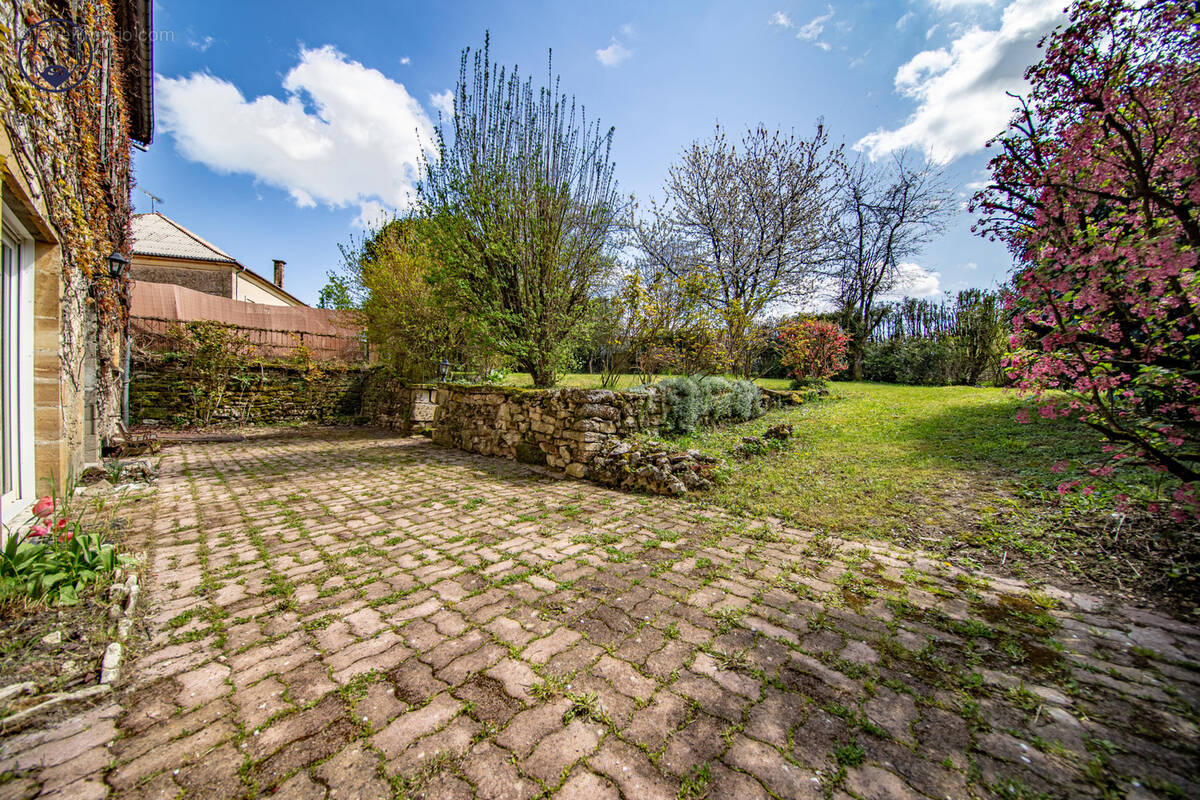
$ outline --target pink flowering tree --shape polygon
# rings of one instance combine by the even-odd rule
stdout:
[[[1015,317],[1009,371],[1017,386],[1036,397],[1042,416],[1078,418],[1106,435],[1113,460],[1131,459],[1150,464],[1177,479],[1175,515],[1188,506],[1195,512],[1200,478],[1200,276],[1200,212],[1200,15],[1195,4],[1163,1],[1081,0],[1069,9],[1069,21],[1043,41],[1044,59],[1025,74],[1031,86],[1008,130],[989,145],[1000,149],[990,163],[991,185],[973,198],[983,233],[1007,243],[1018,262],[1011,302]],[[1097,466],[1092,474],[1111,474],[1113,462]]]

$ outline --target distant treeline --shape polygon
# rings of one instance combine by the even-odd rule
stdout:
[[[999,291],[968,289],[941,300],[908,298],[879,307],[880,319],[869,340],[864,355],[864,378],[873,381],[931,385],[984,384],[998,385],[1004,382],[1002,359],[1007,347],[1006,332],[1010,326],[1002,295]]]
[[[936,338],[941,336],[966,334],[983,322],[1003,323],[1003,300],[998,292],[975,289],[960,291],[955,297],[931,298],[907,298],[879,306],[881,318],[870,339],[875,342],[906,338]]]
[[[874,324],[863,351],[863,378],[869,381],[929,385],[1002,385],[1005,381],[1001,363],[1007,347],[1007,332],[1011,327],[1002,292],[993,290],[970,289],[940,298],[907,298],[874,306],[871,320]],[[752,374],[764,377],[787,377],[787,372],[780,363],[779,331],[795,317],[773,318],[756,324],[750,331]],[[606,356],[607,340],[599,337],[583,342],[574,355],[577,370],[597,373]],[[834,312],[808,315],[842,324],[841,316]],[[673,343],[667,339],[652,343],[669,350]],[[849,370],[834,379],[850,380]]]

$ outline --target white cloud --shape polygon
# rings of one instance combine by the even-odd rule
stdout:
[[[903,262],[898,265],[899,281],[895,289],[887,295],[888,299],[896,299],[904,296],[913,297],[929,297],[939,295],[942,290],[940,283],[940,272],[927,270],[913,262]]]
[[[454,114],[454,95],[452,91],[448,89],[441,92],[430,95],[430,103],[436,111],[441,112],[442,116],[448,119],[452,119]]]
[[[901,93],[910,94],[919,89],[921,84],[950,68],[953,64],[953,58],[950,53],[944,50],[932,50],[919,53],[907,62],[899,67],[895,75],[894,84]]]
[[[824,30],[826,25],[834,16],[834,10],[832,6],[827,6],[827,13],[814,18],[804,25],[799,27],[795,35],[797,39],[811,42],[816,46],[827,52],[832,49],[830,44],[819,39]],[[769,25],[790,29],[797,28],[796,24],[789,15],[781,11],[776,11],[768,20]],[[838,23],[837,27],[844,33],[852,29],[853,25],[850,21]]]
[[[202,53],[206,52],[215,42],[214,37],[208,35],[198,38],[189,38],[187,44],[192,48]]]
[[[635,27],[632,23],[625,23],[618,29],[621,35],[629,39],[636,38],[637,35]]]
[[[930,5],[936,10],[943,13],[956,11],[961,9],[995,5],[996,0],[930,0]]]
[[[373,200],[369,200],[361,203],[359,215],[351,223],[353,227],[369,230],[380,226],[397,216],[395,209]]]
[[[399,63],[406,66],[411,64],[411,59],[409,56],[405,56],[399,59]]]
[[[1040,57],[1035,43],[1064,19],[1061,0],[1014,0],[1005,10],[998,30],[985,30],[972,25],[946,48],[921,52],[899,68],[894,79],[897,92],[918,102],[917,108],[904,125],[894,130],[880,129],[860,139],[854,148],[867,151],[873,159],[910,146],[921,148],[931,160],[942,164],[978,149],[1007,126],[1015,102],[1004,93],[1025,91],[1024,70]]]
[[[827,6],[827,13],[814,18],[804,25],[800,27],[796,34],[796,38],[806,41],[813,41],[817,39],[824,30],[825,25],[834,15],[834,11],[832,6]]]
[[[608,47],[603,49],[596,49],[595,54],[598,61],[603,65],[607,67],[616,67],[632,56],[632,51],[626,47],[614,38]]]
[[[976,178],[964,184],[963,188],[969,193],[973,194],[985,188],[991,184],[991,177],[988,173],[983,173]]]
[[[907,11],[902,17],[898,19],[895,25],[897,30],[903,30],[907,25],[915,16],[915,12],[911,11]]]
[[[418,178],[422,153],[433,144],[434,132],[430,118],[404,86],[348,58],[331,46],[301,50],[299,62],[283,79],[284,101],[268,94],[248,101],[234,84],[201,71],[184,78],[155,77],[156,103],[162,128],[172,135],[181,154],[219,172],[246,174],[287,191],[299,207],[310,207],[320,203],[335,207],[360,205],[360,217],[377,206],[406,207]]]

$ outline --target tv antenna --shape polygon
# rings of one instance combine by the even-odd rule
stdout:
[[[143,192],[150,200],[152,205],[151,213],[155,213],[155,205],[156,203],[160,204],[165,203],[165,200],[151,193],[143,188],[139,187],[139,190]]]

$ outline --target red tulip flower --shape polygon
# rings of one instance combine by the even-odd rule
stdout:
[[[49,496],[40,498],[32,508],[32,513],[35,517],[44,518],[50,515],[54,509],[54,500]]]

